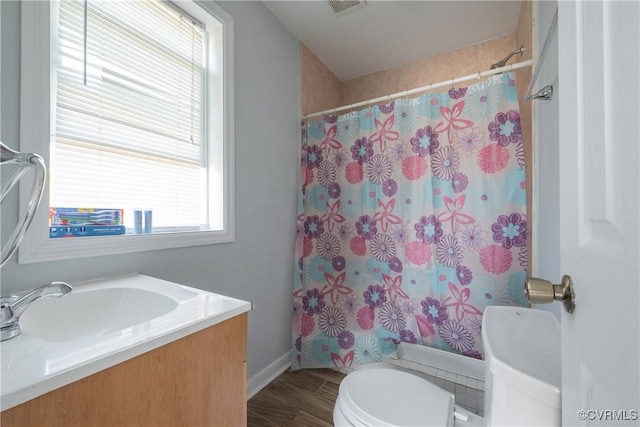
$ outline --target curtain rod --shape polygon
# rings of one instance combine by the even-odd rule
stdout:
[[[422,92],[471,80],[478,79],[509,71],[531,66],[533,61],[531,59],[502,67],[457,78],[404,91],[398,92],[393,94],[372,99],[332,109],[321,111],[315,113],[302,116],[302,120],[319,115],[325,115],[344,110],[352,109],[356,107],[364,106],[390,100],[396,98],[407,96]]]

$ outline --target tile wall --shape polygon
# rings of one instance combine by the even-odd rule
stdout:
[[[422,377],[455,395],[455,403],[480,416],[484,416],[484,381],[479,380],[432,367],[427,365],[401,359],[389,360],[388,364],[411,372]]]

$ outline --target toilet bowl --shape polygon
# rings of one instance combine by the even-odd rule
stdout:
[[[471,426],[480,426],[484,424],[482,418],[455,405],[454,395],[426,380],[415,375],[395,369],[380,368],[358,370],[345,377],[340,386],[339,393],[334,409],[333,419],[335,427],[362,426],[450,426],[456,425]]]
[[[341,383],[334,408],[333,418],[335,427],[360,426],[470,426],[516,425],[561,426],[560,373],[560,326],[558,320],[550,313],[538,310],[516,307],[487,307],[483,319],[483,347],[485,351],[485,418],[472,413],[455,404],[455,398],[452,394],[422,378],[400,370],[384,368],[359,369],[346,376]]]

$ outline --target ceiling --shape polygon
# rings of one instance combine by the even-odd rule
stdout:
[[[428,56],[456,49],[515,32],[520,8],[520,1],[405,1],[391,0],[383,1],[369,0],[365,6],[345,14],[336,16],[325,1],[277,1],[265,0],[264,4],[287,29],[307,46],[339,79],[343,81],[393,67]],[[488,58],[489,64],[502,58]]]

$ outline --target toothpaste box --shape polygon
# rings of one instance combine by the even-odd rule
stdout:
[[[118,235],[125,234],[126,230],[124,225],[109,226],[103,225],[85,225],[75,226],[68,225],[64,226],[55,226],[49,227],[50,231],[50,238],[67,238],[80,237],[97,236]]]
[[[52,207],[49,211],[50,227],[63,226],[114,226],[123,225],[123,209],[85,208],[65,208]]]

